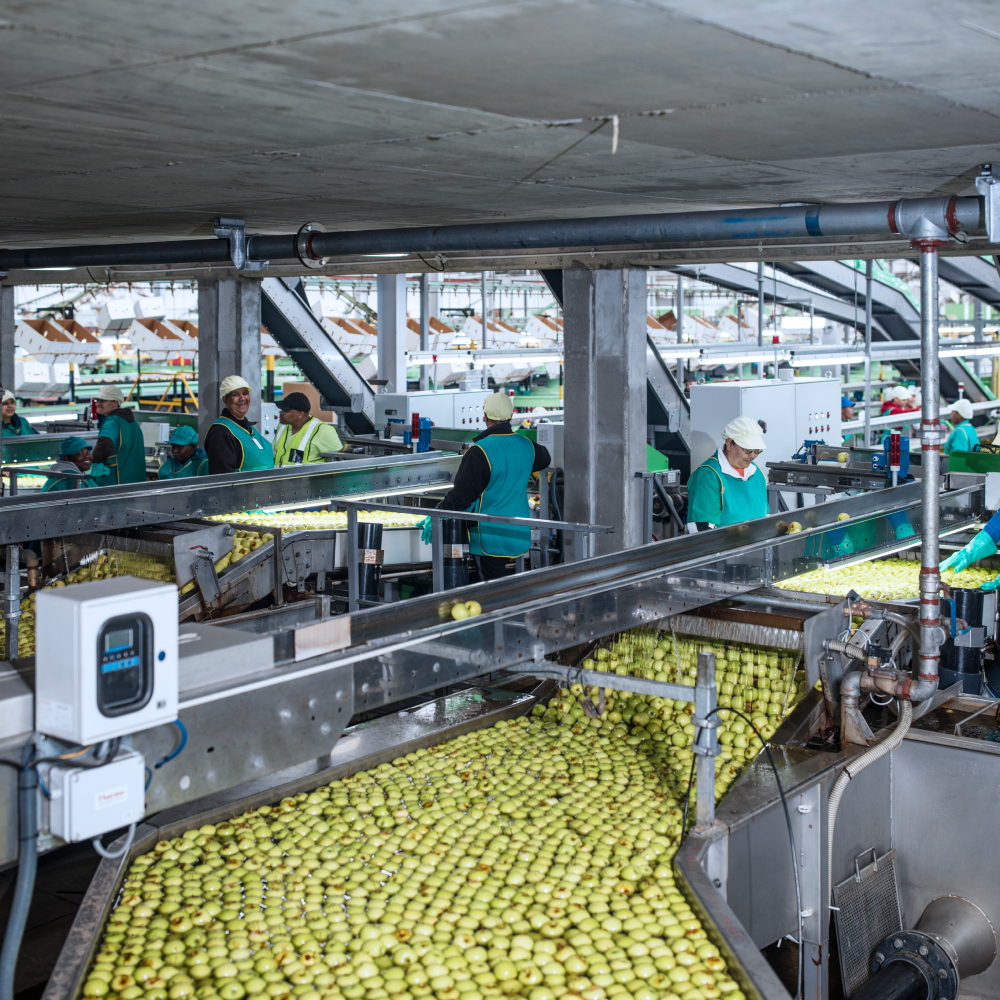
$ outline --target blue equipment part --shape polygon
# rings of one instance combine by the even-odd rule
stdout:
[[[431,451],[431,429],[433,425],[433,421],[429,418],[420,417],[419,420],[419,434],[416,451],[419,453]]]
[[[815,464],[815,450],[817,445],[825,445],[826,441],[819,439],[806,439],[798,451],[792,456],[792,460],[799,460],[802,465],[810,464],[810,459],[812,459],[812,464]]]
[[[889,477],[892,475],[889,465],[889,455],[891,435],[887,434],[883,439],[883,454],[872,454],[872,471],[882,471]],[[909,438],[900,435],[900,466],[897,477],[901,480],[909,476],[909,463],[910,443]]]

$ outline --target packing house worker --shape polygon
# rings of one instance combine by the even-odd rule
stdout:
[[[191,426],[179,426],[171,433],[169,441],[171,446],[170,454],[160,467],[158,475],[159,480],[208,475],[208,460],[205,451],[198,446],[197,432]]]
[[[854,402],[847,396],[842,396],[841,403],[841,419],[845,422],[854,420],[855,418]]]
[[[96,408],[99,415],[99,436],[93,450],[93,464],[92,471],[99,486],[146,482],[146,469],[145,446],[141,430],[131,409],[122,407],[125,398],[117,385],[104,385],[96,395]]]
[[[760,425],[749,417],[741,416],[731,421],[723,431],[723,446],[692,474],[689,482],[688,529],[689,533],[742,522],[767,516],[769,512],[766,477],[752,462],[766,447]]]
[[[971,403],[965,398],[956,400],[950,407],[951,411],[950,418],[954,428],[947,440],[944,451],[946,455],[954,451],[980,451],[979,437],[971,422],[973,411]]]
[[[87,473],[92,469],[92,450],[83,438],[74,436],[66,439],[61,443],[58,461],[50,467],[50,472]],[[42,492],[47,492],[96,487],[98,484],[93,477],[80,478],[50,475],[42,488]]]
[[[232,375],[221,381],[220,396],[224,405],[222,413],[211,425],[205,439],[205,449],[208,459],[209,473],[214,475],[242,471],[253,471],[274,468],[274,458],[271,446],[255,429],[246,417],[251,401],[251,389],[248,383],[238,375]]]
[[[972,540],[961,549],[939,564],[939,572],[950,569],[960,573],[973,563],[997,553],[1000,540],[1000,512],[998,510]],[[1000,574],[995,579],[982,585],[980,590],[989,591],[1000,589]]]
[[[437,506],[441,509],[515,517],[530,517],[527,488],[531,474],[548,467],[551,458],[547,449],[514,432],[510,422],[514,408],[508,395],[496,392],[487,397],[484,404],[486,430],[476,437],[473,444],[463,456],[452,488]],[[512,572],[511,561],[529,551],[531,539],[530,527],[470,521],[470,552],[474,557],[484,580],[498,579]],[[421,522],[424,542],[431,541],[431,517]]]
[[[275,467],[291,465],[321,463],[326,461],[321,454],[341,451],[343,447],[338,434],[334,426],[310,415],[311,402],[303,392],[293,392],[276,404],[280,414],[281,429],[276,436],[273,444],[274,462]]]
[[[30,423],[24,418],[16,413],[16,399],[11,391],[4,390],[0,407],[2,413],[2,425],[0,425],[0,435],[5,436],[25,436],[37,434]]]

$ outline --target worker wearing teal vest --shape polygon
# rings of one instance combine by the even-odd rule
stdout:
[[[475,438],[473,446],[465,453],[455,477],[454,486],[438,505],[440,509],[514,517],[530,517],[527,488],[532,473],[547,468],[551,459],[547,449],[514,432],[510,422],[514,410],[509,395],[497,392],[487,397],[484,406],[486,430]],[[528,552],[531,540],[529,527],[485,522],[469,522],[470,550],[484,580],[496,579],[513,572],[513,559]],[[424,541],[429,543],[431,536],[431,518],[421,521]]]
[[[2,398],[2,404],[0,404],[0,412],[2,412],[2,424],[0,424],[0,435],[5,436],[25,436],[37,434],[30,422],[16,413],[16,398],[10,390],[4,390]]]
[[[769,515],[766,477],[753,461],[766,447],[760,425],[750,417],[740,416],[731,421],[723,431],[723,446],[691,475],[688,487],[689,496],[687,525],[689,533],[743,522]]]
[[[948,438],[945,447],[945,454],[957,451],[979,451],[981,447],[977,432],[970,422],[973,416],[972,404],[967,399],[961,398],[951,405],[951,422],[954,428]]]
[[[205,449],[208,460],[209,473],[213,475],[269,469],[275,467],[272,446],[256,430],[246,417],[251,401],[251,387],[241,376],[233,375],[223,380],[220,386],[220,394],[224,407],[222,413],[211,425],[205,439]]]
[[[96,410],[101,417],[99,435],[93,451],[93,473],[99,486],[146,482],[146,462],[143,436],[132,410],[122,407],[125,398],[117,385],[103,385],[96,395]]]
[[[208,460],[205,451],[198,447],[198,436],[194,428],[185,425],[175,428],[170,436],[171,452],[160,467],[158,474],[160,480],[208,475]]]
[[[60,447],[60,460],[48,469],[50,474],[42,488],[42,492],[62,491],[77,488],[93,488],[99,484],[91,477],[82,477],[78,474],[90,472],[92,467],[92,450],[83,438],[75,436],[63,440]],[[55,473],[63,473],[66,475],[55,475]]]

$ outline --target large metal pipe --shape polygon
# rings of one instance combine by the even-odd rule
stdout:
[[[923,701],[933,694],[938,684],[940,629],[940,603],[939,543],[940,513],[938,502],[940,483],[940,450],[944,435],[940,424],[938,289],[938,249],[943,242],[935,237],[917,240],[920,250],[921,298],[921,378],[922,406],[921,421],[922,515],[920,589],[920,612],[919,673],[916,685],[908,693],[910,700]]]
[[[920,224],[929,221],[939,232],[978,231],[983,228],[983,199],[950,197],[844,204],[815,205],[539,221],[504,222],[341,232],[312,232],[306,251],[316,262],[326,257],[391,253],[439,253],[468,251],[668,244],[695,241],[799,239],[867,235],[921,237]],[[229,261],[228,241],[221,239],[152,243],[0,250],[0,269],[191,263],[224,263]],[[297,261],[295,234],[275,235],[258,234],[247,238],[248,261]]]

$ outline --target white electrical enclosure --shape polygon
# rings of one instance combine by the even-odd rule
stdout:
[[[813,378],[798,378],[787,380],[733,381],[693,385],[690,392],[691,448],[691,468],[696,469],[722,445],[722,431],[731,420],[742,415],[766,423],[764,438],[766,450],[754,460],[766,477],[766,462],[788,461],[806,440],[817,440],[833,446],[842,444],[840,403],[841,385],[838,379]]]
[[[46,588],[36,594],[35,726],[43,734],[78,744],[90,744],[176,721],[178,700],[177,586],[125,577],[60,588]]]
[[[492,393],[488,390],[428,390],[402,394],[396,393],[377,394],[375,398],[375,425],[381,431],[390,419],[403,421],[402,425],[396,425],[395,434],[400,435],[404,429],[410,430],[413,413],[431,420],[436,427],[461,429],[486,430],[483,408],[486,398]]]
[[[144,799],[145,765],[143,756],[134,750],[121,750],[109,764],[96,768],[50,767],[45,777],[50,796],[48,803],[48,832],[68,842],[88,840],[105,833],[140,821],[144,815]]]

